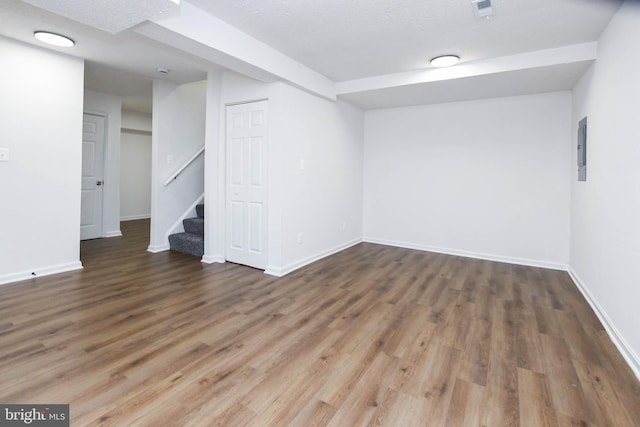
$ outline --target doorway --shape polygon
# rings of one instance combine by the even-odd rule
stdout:
[[[267,192],[266,179],[267,149],[267,123],[268,101],[259,101],[244,104],[230,105],[226,107],[226,251],[226,260],[265,270],[267,262]]]

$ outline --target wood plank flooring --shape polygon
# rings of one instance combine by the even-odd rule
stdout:
[[[40,278],[0,287],[0,403],[69,403],[72,426],[535,426],[640,426],[640,384],[612,344],[605,331],[566,273],[362,243],[279,279],[232,263],[207,265],[178,253],[147,254],[148,221],[123,222],[124,237],[82,242],[84,270]]]

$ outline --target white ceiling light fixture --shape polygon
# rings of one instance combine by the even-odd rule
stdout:
[[[56,46],[61,47],[71,47],[75,45],[75,41],[66,36],[46,31],[34,31],[34,37],[39,40],[45,43]]]
[[[432,66],[440,68],[445,67],[449,67],[457,64],[460,60],[460,56],[454,55],[449,54],[447,55],[442,55],[431,59],[430,62]]]

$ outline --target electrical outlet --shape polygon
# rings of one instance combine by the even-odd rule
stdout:
[[[0,162],[8,162],[9,160],[9,149],[7,148],[0,148]]]
[[[342,229],[344,232],[347,228],[347,221],[345,221],[347,220],[343,221],[342,228]]]
[[[303,233],[298,233],[297,237],[297,241],[300,246],[303,242]]]

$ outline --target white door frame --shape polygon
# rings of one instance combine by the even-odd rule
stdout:
[[[104,131],[102,147],[102,183],[100,220],[99,218],[100,227],[100,231],[98,235],[89,237],[83,237],[81,229],[81,240],[84,240],[92,238],[98,238],[105,237],[104,227],[105,207],[105,177],[107,173],[107,150],[109,138],[108,116],[105,113],[92,111],[83,111],[83,123],[84,121],[84,116],[89,115],[103,118]],[[83,136],[84,134],[84,125],[83,127]]]
[[[224,122],[225,126],[224,135],[224,180],[225,184],[224,209],[225,226],[224,233],[225,238],[224,253],[225,260],[251,266],[265,270],[268,262],[268,201],[268,189],[267,174],[269,145],[268,136],[268,117],[269,105],[267,99],[251,101],[225,104]],[[244,258],[237,255],[231,247],[232,229],[233,225],[231,220],[232,212],[230,208],[232,201],[232,191],[236,192],[229,179],[232,172],[232,160],[230,146],[230,131],[228,127],[230,122],[229,109],[235,106],[260,104],[264,113],[263,140],[261,155],[261,169],[262,205],[260,225],[261,231],[260,242],[261,256],[251,250],[251,234],[243,237],[246,249]],[[250,223],[250,215],[247,211],[245,215],[247,220],[244,224]]]

